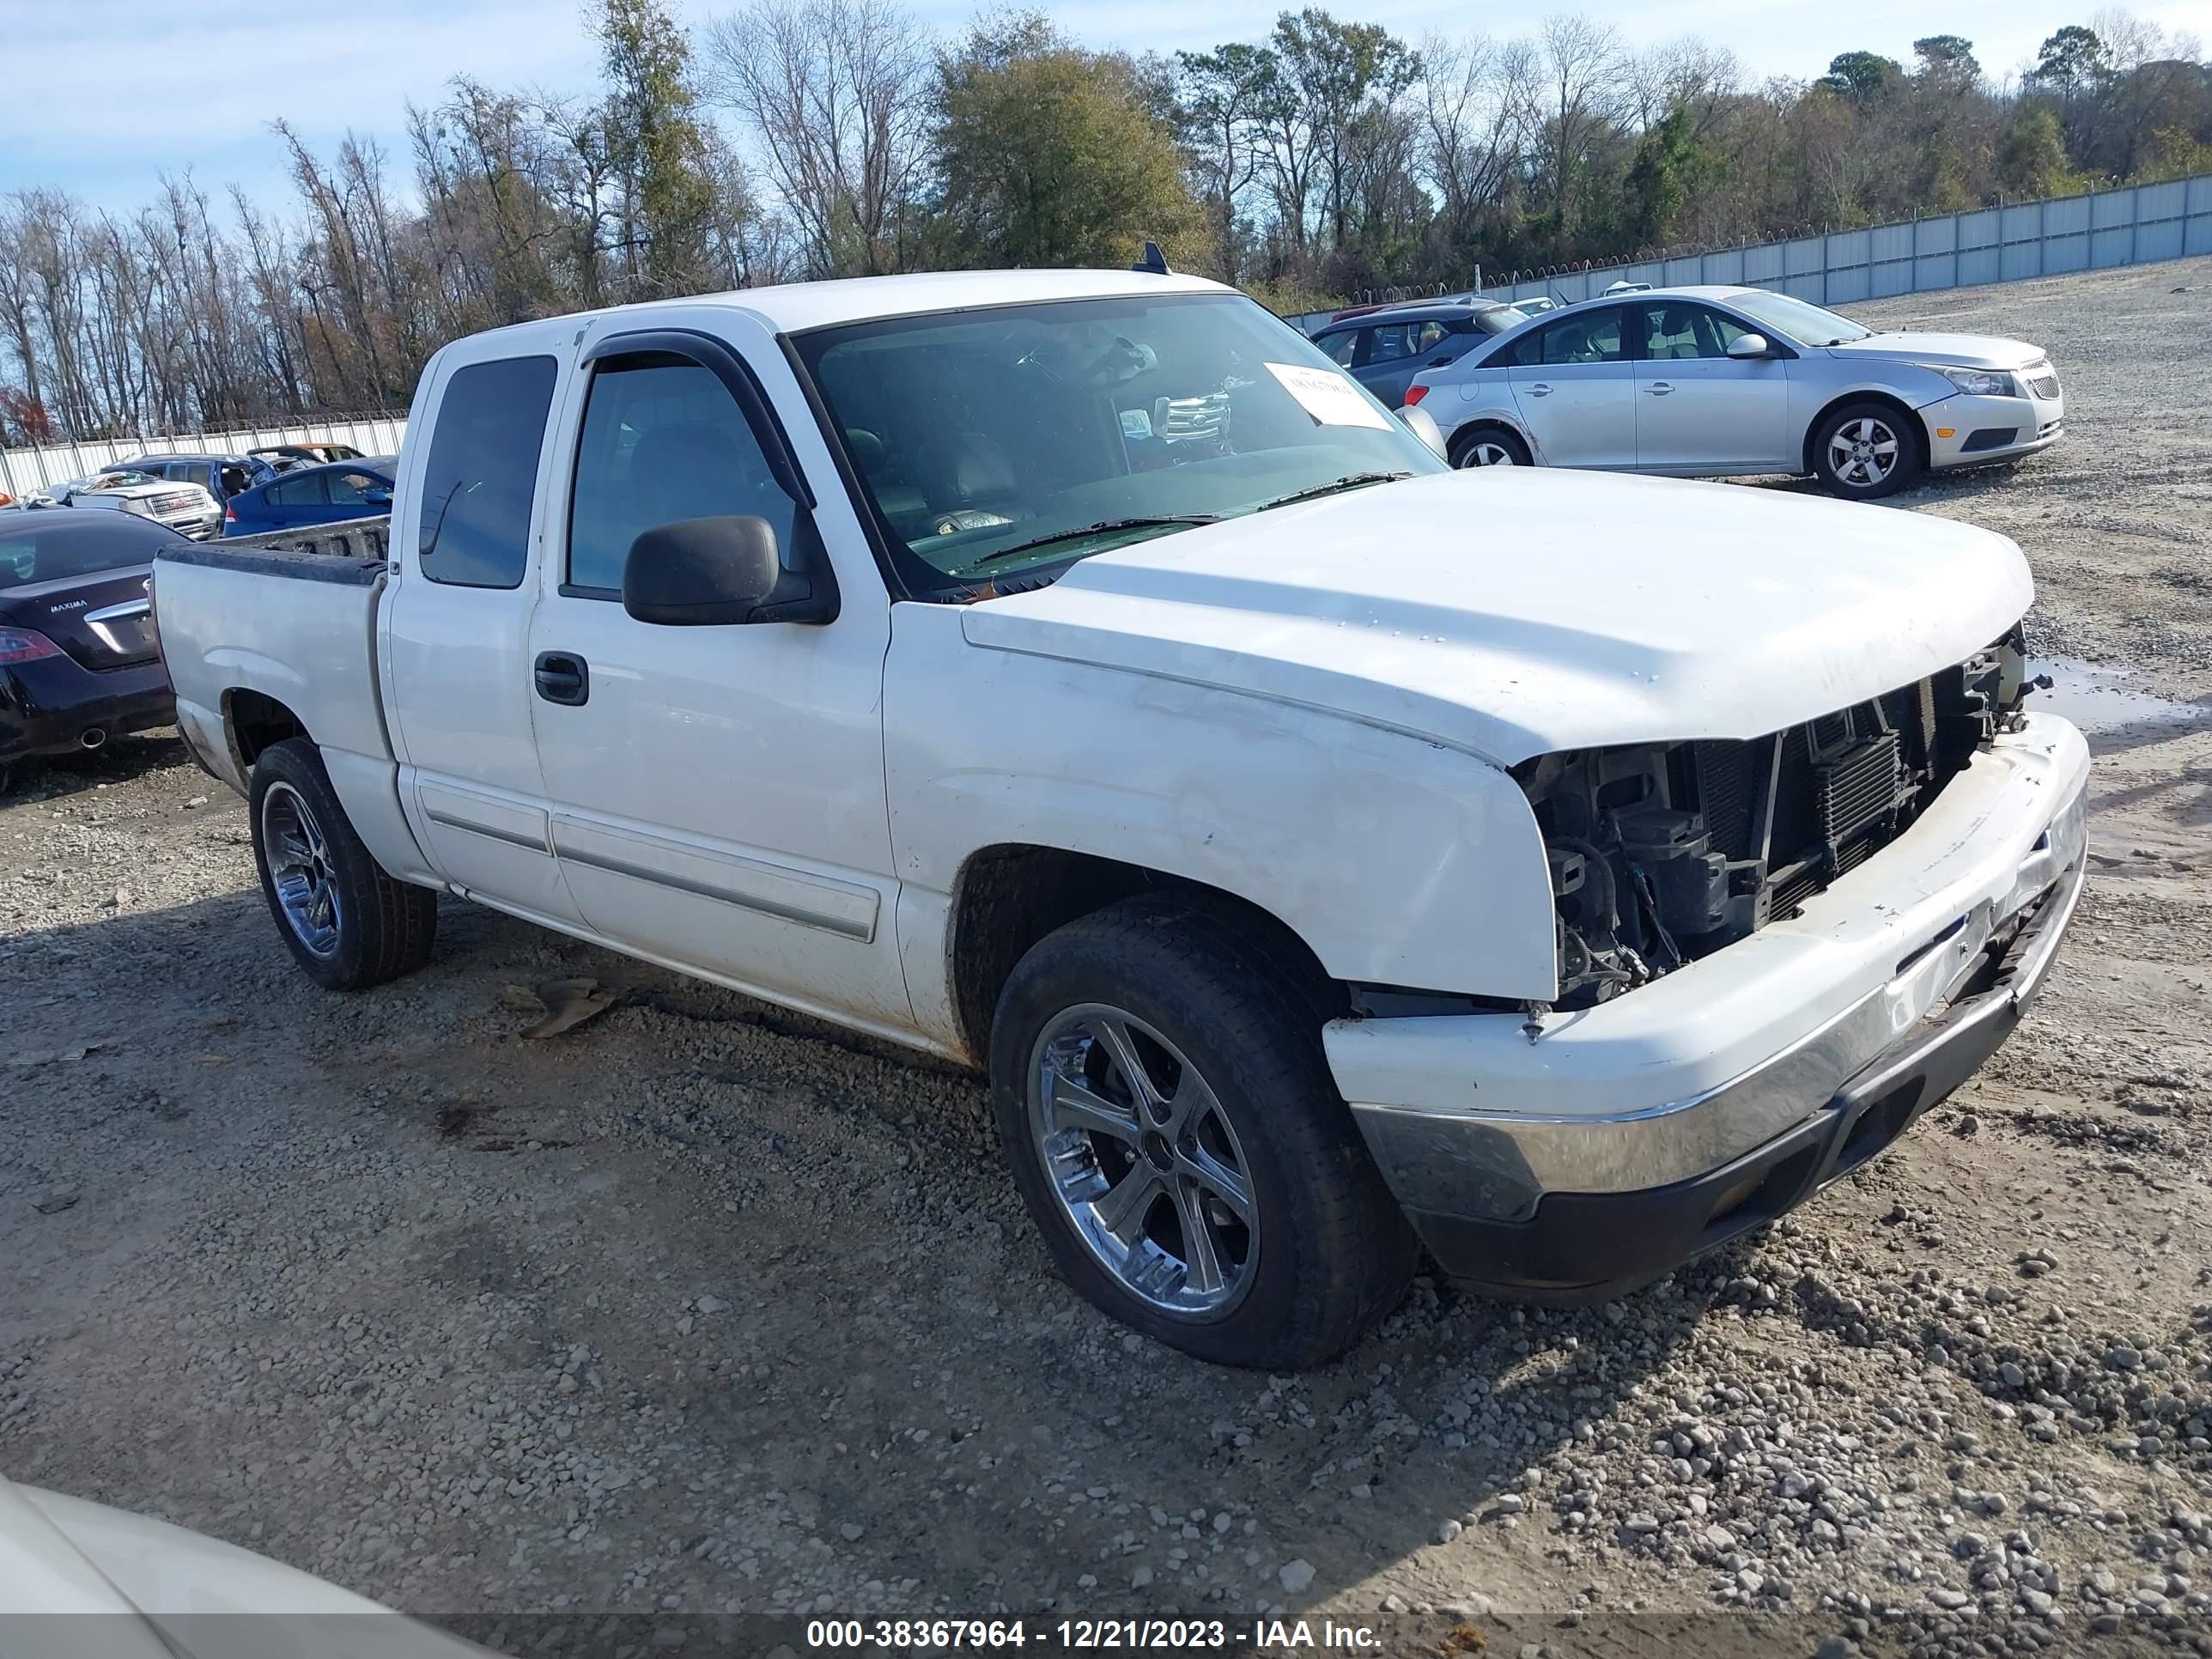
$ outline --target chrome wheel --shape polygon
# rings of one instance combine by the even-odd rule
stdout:
[[[1218,1316],[1243,1298],[1257,1266],[1260,1234],[1249,1164],[1217,1097],[1180,1052],[1152,1027],[1110,1005],[1088,1004],[1068,1009],[1047,1025],[1034,1047],[1026,1079],[1027,1121],[1051,1189],[1088,1251],[1128,1291],[1155,1308],[1180,1316]]]
[[[332,957],[337,950],[342,913],[336,875],[327,840],[301,793],[288,782],[271,782],[264,794],[261,809],[262,843],[271,883],[285,921],[301,945],[318,958]]]
[[[1844,422],[1832,434],[1827,448],[1830,469],[1840,482],[1857,489],[1869,488],[1885,482],[1898,465],[1900,444],[1894,431],[1881,420],[1869,416]]]
[[[1485,439],[1476,441],[1463,452],[1458,464],[1462,468],[1518,465],[1516,459],[1510,450],[1494,440]]]

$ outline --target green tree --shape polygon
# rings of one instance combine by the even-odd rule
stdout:
[[[1133,61],[1123,54],[1085,51],[1064,40],[1042,15],[1032,13],[979,22],[961,47],[941,62],[940,116],[935,136],[942,228],[950,255],[972,262],[1021,266],[1114,265],[1128,263],[1149,238],[1170,246],[1191,235],[1199,218],[1172,126],[1157,109],[1154,90]]]
[[[1332,249],[1346,245],[1363,128],[1372,130],[1374,108],[1393,101],[1420,76],[1419,56],[1380,25],[1340,22],[1325,10],[1310,7],[1297,14],[1281,13],[1271,40],[1284,86],[1310,136],[1312,152],[1321,166],[1324,215]]]
[[[1901,66],[1893,60],[1864,50],[1841,53],[1832,59],[1827,74],[1816,82],[1863,109],[1872,110],[1885,103],[1901,86],[1905,75]]]
[[[2073,25],[2063,27],[2046,39],[2040,48],[2038,64],[2024,78],[2038,89],[2063,96],[2089,91],[2111,72],[2108,54],[2099,35],[2086,27]]]
[[[623,185],[619,252],[634,291],[645,296],[696,292],[714,282],[708,250],[718,205],[714,164],[697,112],[688,40],[658,0],[604,0],[598,27],[609,88],[603,120],[607,154]]]
[[[1919,76],[1923,82],[1949,90],[1969,90],[1979,83],[1982,75],[1982,69],[1973,54],[1971,41],[1954,33],[1924,37],[1913,42],[1913,51],[1920,64]]]
[[[2022,106],[2007,129],[1998,148],[1996,161],[2001,185],[2007,194],[2026,198],[2043,198],[2063,193],[2072,183],[2063,133],[2057,117],[2047,106]]]
[[[1282,99],[1283,88],[1278,61],[1270,48],[1247,43],[1226,43],[1205,54],[1178,51],[1178,119],[1212,224],[1217,269],[1224,281],[1236,283],[1240,270],[1237,207],[1241,195],[1255,180],[1261,159],[1261,126]]]
[[[1644,134],[1623,181],[1625,198],[1623,227],[1627,235],[1640,246],[1666,244],[1701,166],[1693,133],[1693,118],[1687,107],[1677,106]]]

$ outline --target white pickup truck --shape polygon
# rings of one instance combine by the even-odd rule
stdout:
[[[206,546],[163,555],[153,591],[182,728],[204,765],[250,798],[257,860],[278,931],[308,975],[336,990],[374,986],[428,959],[441,892],[985,1069],[1012,1176],[1066,1277],[1112,1316],[1210,1360],[1290,1369],[1337,1354],[1393,1305],[1425,1247],[1448,1274],[1507,1293],[1565,1300],[1613,1296],[1783,1212],[1880,1152],[1994,1051],[2045,975],[2082,881],[2087,748],[2067,722],[2029,711],[2019,627],[2033,587],[2016,547],[1957,522],[1732,487],[1512,469],[1456,473],[1292,330],[1235,291],[1174,275],[1042,271],[819,283],[531,322],[448,345],[422,374],[399,468],[389,561]]]

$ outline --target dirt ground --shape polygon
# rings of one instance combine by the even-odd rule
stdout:
[[[1292,1379],[1210,1370],[1123,1334],[1055,1281],[997,1161],[976,1080],[456,902],[428,972],[354,999],[320,994],[291,967],[254,887],[243,806],[156,738],[39,773],[0,812],[0,1461],[9,1477],[178,1521],[428,1616],[651,1614],[684,1641],[684,1615],[1179,1614],[1249,1623],[1271,1607],[1372,1625],[1395,1645],[1548,1653],[2079,1650],[2090,1642],[2206,1644],[2212,1492],[2212,1231],[2205,1200],[2212,1105],[2212,259],[1854,307],[1867,320],[2021,336],[2048,347],[2067,384],[2068,440],[2019,467],[1928,483],[1899,504],[1993,526],[2027,550],[2041,590],[2033,633],[2096,749],[2092,883],[2049,989],[1990,1068],[1883,1160],[1791,1219],[1623,1304],[1567,1315],[1513,1310],[1425,1280],[1377,1335],[1331,1370]],[[629,988],[627,1003],[565,1036],[536,1042],[511,990],[574,974]]]

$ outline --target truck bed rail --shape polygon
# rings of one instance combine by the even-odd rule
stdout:
[[[389,567],[389,517],[378,517],[303,530],[283,531],[165,548],[155,556],[159,562],[246,571],[344,585],[369,586]]]

